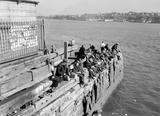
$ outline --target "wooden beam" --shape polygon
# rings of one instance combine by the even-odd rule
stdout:
[[[15,94],[0,102],[0,115],[7,115],[7,113],[10,113],[14,111],[15,110],[19,109],[21,106],[30,101],[33,100],[40,95],[50,87],[52,83],[53,82],[49,81],[49,79],[47,79],[35,85],[34,86],[19,92]]]
[[[33,106],[35,107],[33,107],[31,106],[21,112],[19,112],[15,115],[13,116],[29,116],[34,114],[41,110],[47,106],[55,100],[64,95],[68,90],[77,85],[77,81],[76,83],[74,79],[70,80],[72,81],[64,82],[62,82],[56,89],[53,93],[49,94],[46,95],[48,96],[45,96],[41,99],[39,101],[35,102]]]

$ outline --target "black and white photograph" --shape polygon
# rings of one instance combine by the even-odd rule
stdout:
[[[160,0],[0,0],[0,116],[160,116]]]

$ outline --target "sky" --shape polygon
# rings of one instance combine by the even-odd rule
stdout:
[[[160,0],[37,0],[40,2],[38,6],[37,7],[38,11],[38,15],[48,15],[67,14],[75,14],[92,13],[97,13],[116,12],[126,12],[130,11],[143,12],[160,12]]]

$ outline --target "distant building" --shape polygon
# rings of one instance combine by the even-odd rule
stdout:
[[[113,19],[105,19],[105,22],[113,22],[115,20]]]

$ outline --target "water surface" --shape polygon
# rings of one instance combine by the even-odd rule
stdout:
[[[104,106],[103,111],[103,116],[160,116],[160,24],[151,24],[129,23],[121,23],[91,22],[71,21],[51,20],[46,20],[46,36],[47,44],[54,44],[55,47],[59,47],[63,46],[63,41],[69,40],[74,38],[78,44],[95,44],[98,48],[102,40],[111,45],[116,42],[118,42],[123,53],[125,59],[124,78],[120,85],[119,85],[117,89],[112,95]]]

